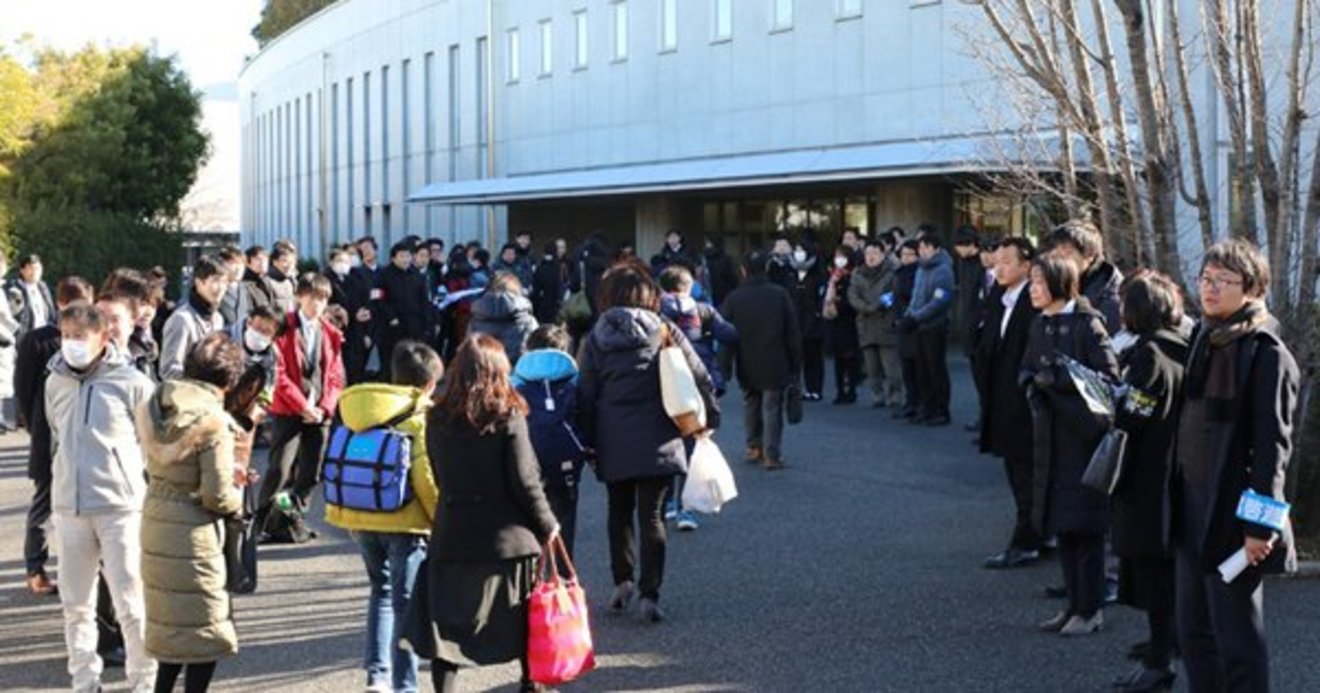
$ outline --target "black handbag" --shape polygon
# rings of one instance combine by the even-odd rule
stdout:
[[[785,416],[788,424],[799,424],[803,419],[803,394],[800,385],[795,383],[786,387],[784,393],[784,402]]]
[[[1110,429],[1099,442],[1082,476],[1082,484],[1105,495],[1112,495],[1120,479],[1128,436],[1126,431],[1116,427]]]

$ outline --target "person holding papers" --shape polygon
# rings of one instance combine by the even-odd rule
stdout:
[[[1176,622],[1190,691],[1268,691],[1269,667],[1264,628],[1262,574],[1294,569],[1296,560],[1283,502],[1286,469],[1292,453],[1292,434],[1298,401],[1299,369],[1279,335],[1280,326],[1264,304],[1271,271],[1257,248],[1239,239],[1212,246],[1206,253],[1198,279],[1203,316],[1195,335],[1187,368],[1176,437],[1171,517],[1176,558]],[[1246,561],[1242,572],[1220,571],[1219,566],[1235,556]]]

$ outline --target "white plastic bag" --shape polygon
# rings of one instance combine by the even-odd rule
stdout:
[[[697,437],[690,462],[688,474],[681,499],[684,509],[710,514],[719,513],[724,504],[737,497],[737,490],[733,474],[725,458],[716,443],[708,436]]]
[[[659,367],[662,401],[665,410],[684,437],[692,436],[704,429],[706,424],[706,413],[700,390],[682,349],[676,346],[670,346],[659,350]]]

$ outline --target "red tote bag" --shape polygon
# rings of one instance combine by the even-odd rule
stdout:
[[[529,597],[528,659],[530,679],[537,684],[556,685],[570,682],[596,667],[585,594],[578,581],[575,569],[561,539],[557,536],[545,546],[537,565],[538,582]],[[568,579],[561,577],[557,558],[562,558]],[[547,578],[545,570],[547,564],[550,570]]]

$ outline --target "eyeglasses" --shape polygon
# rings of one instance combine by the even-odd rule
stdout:
[[[1220,292],[1227,286],[1239,286],[1244,283],[1242,280],[1219,277],[1213,277],[1203,274],[1198,277],[1200,285],[1210,288],[1216,292]]]

